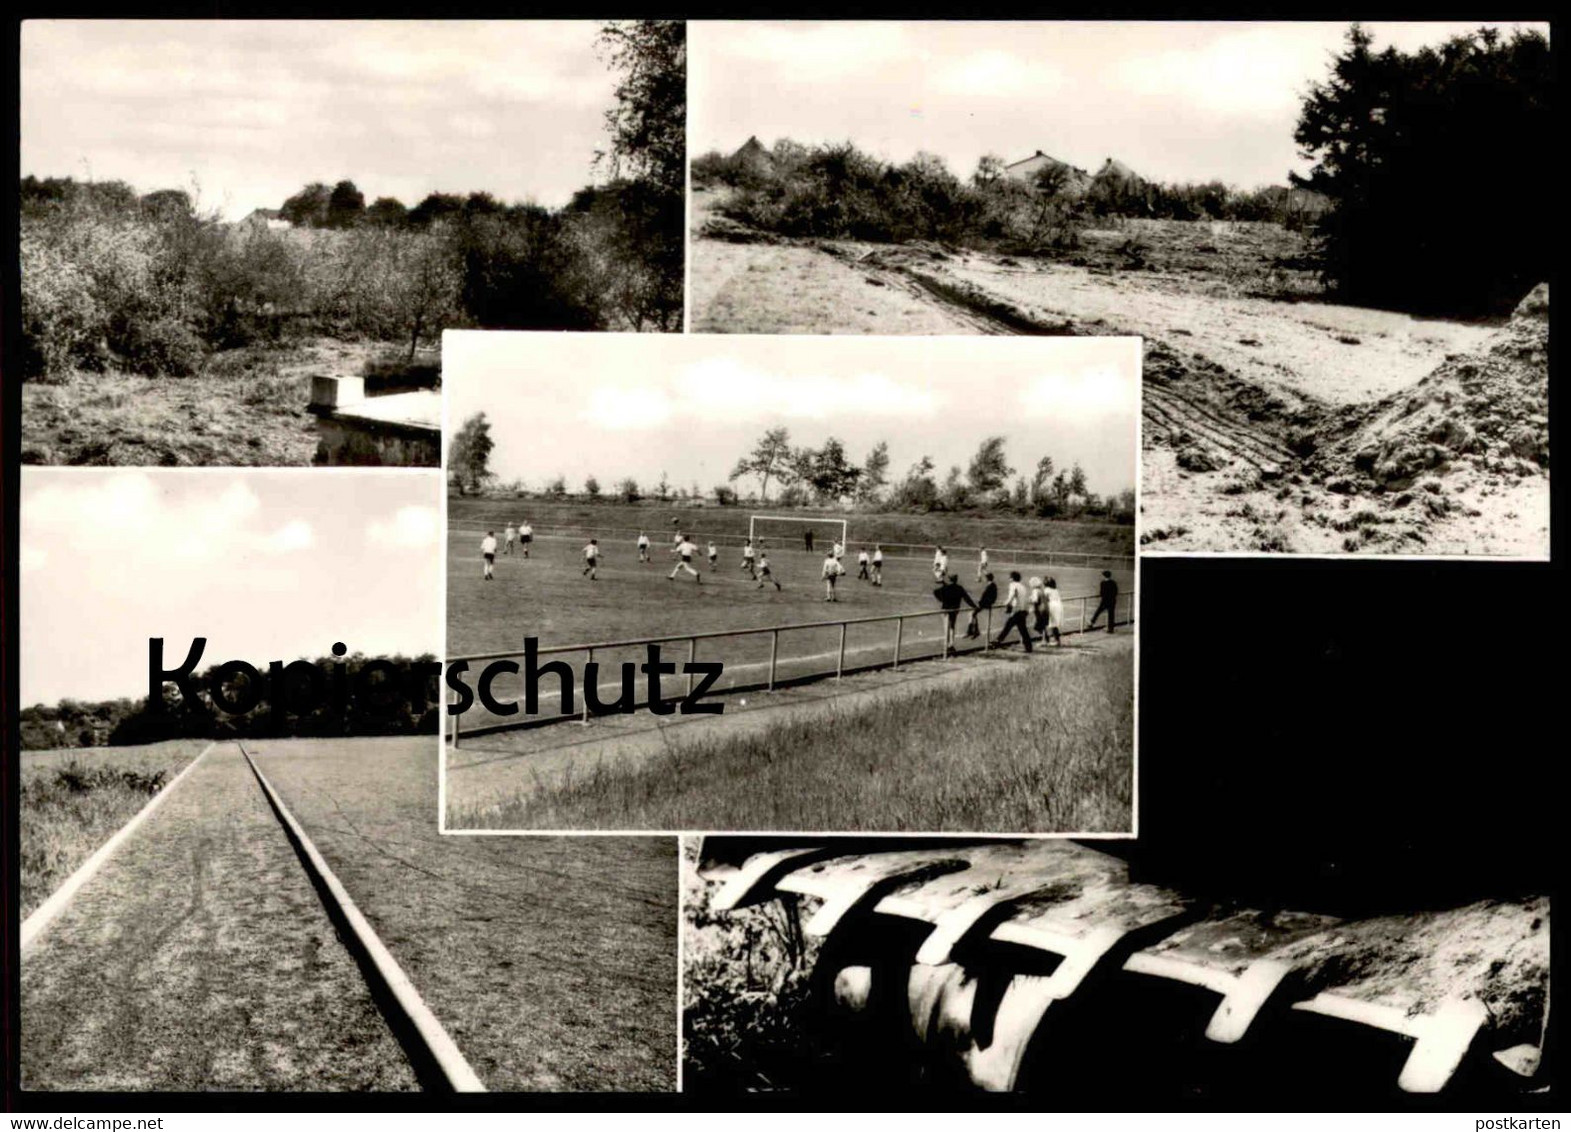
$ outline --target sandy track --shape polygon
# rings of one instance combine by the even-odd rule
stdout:
[[[952,335],[982,333],[971,321],[941,307],[906,286],[893,286],[879,273],[860,271],[813,248],[787,245],[738,245],[705,240],[701,252],[695,251],[691,277],[694,333]]]
[[[1094,274],[1085,268],[1055,264],[1043,270],[1000,269],[981,257],[967,257],[943,268],[945,273],[1052,318],[1107,327],[1089,332],[1138,334],[1167,340],[1176,348],[1179,340],[1189,339],[1196,350],[1242,378],[1267,387],[1277,387],[1310,401],[1331,404],[1362,403],[1402,389],[1422,379],[1449,354],[1478,348],[1498,328],[1492,325],[1418,319],[1405,314],[1315,302],[1290,303],[1250,297],[1226,297],[1173,290],[1162,275],[1149,273]]]
[[[248,1090],[413,1089],[417,1084],[393,1035],[389,1032],[237,746],[216,747],[80,894],[25,960],[21,976],[21,1078],[29,1090]]]

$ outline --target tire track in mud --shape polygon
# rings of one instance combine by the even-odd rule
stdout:
[[[1224,417],[1212,408],[1206,407],[1163,386],[1148,382],[1143,387],[1142,415],[1170,434],[1166,439],[1172,447],[1177,436],[1185,432],[1229,457],[1240,459],[1269,474],[1276,474],[1295,457],[1283,446],[1251,430],[1242,422]]]
[[[1287,446],[1267,428],[1247,420],[1214,402],[1207,404],[1178,391],[1160,375],[1160,367],[1181,367],[1186,374],[1192,369],[1164,341],[1145,334],[1142,414],[1174,436],[1186,432],[1230,459],[1245,461],[1266,475],[1274,475],[1297,460]],[[876,250],[854,261],[855,265],[918,299],[940,307],[947,314],[992,335],[1080,336],[1069,319],[1057,324],[1045,324],[1009,305],[988,298],[973,285],[947,281],[911,265],[882,263]],[[1234,395],[1247,386],[1250,395],[1259,395],[1250,383],[1218,367],[1224,388],[1218,391],[1226,398],[1229,385]]]
[[[871,252],[858,259],[846,261],[872,281],[898,289],[914,299],[937,309],[950,318],[991,336],[1081,336],[1069,320],[1052,325],[1035,319],[1010,304],[993,299],[970,284],[947,280],[911,265],[882,263],[878,252]]]

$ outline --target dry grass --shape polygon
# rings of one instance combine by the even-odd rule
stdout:
[[[182,739],[135,747],[66,749],[23,753],[20,771],[19,820],[20,915],[25,918],[95,851],[198,755],[208,741]]]
[[[1074,664],[1035,663],[1000,672],[985,684],[931,689],[897,702],[862,703],[850,710],[741,735],[710,734],[688,741],[677,730],[664,754],[627,769],[597,766],[581,776],[521,795],[487,822],[499,828],[758,829],[814,829],[898,831],[1037,830],[1088,832],[1127,831],[1131,824],[1133,715],[1133,673],[1127,652],[1077,658]]]
[[[381,346],[368,342],[343,342],[324,338],[292,346],[243,348],[210,356],[200,374],[183,378],[153,378],[121,373],[77,373],[63,384],[25,383],[22,387],[22,463],[58,465],[227,466],[310,466],[319,443],[314,418],[307,410],[312,374],[355,373]]]

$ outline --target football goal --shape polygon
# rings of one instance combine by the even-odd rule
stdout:
[[[817,517],[751,515],[749,521],[749,537],[756,546],[810,549],[816,551],[828,550],[833,543],[838,542],[844,547],[847,537],[847,520]]]

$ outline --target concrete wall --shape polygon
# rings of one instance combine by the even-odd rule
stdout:
[[[319,443],[314,462],[319,465],[439,467],[440,463],[440,434],[437,430],[410,429],[387,425],[374,425],[367,422],[323,417],[318,422]]]

